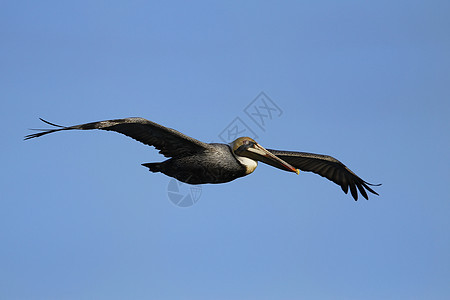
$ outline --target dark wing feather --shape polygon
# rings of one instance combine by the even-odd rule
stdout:
[[[376,195],[379,195],[369,186],[378,186],[381,184],[375,185],[367,182],[359,177],[342,163],[338,160],[330,156],[310,153],[300,152],[282,151],[266,149],[281,159],[292,165],[294,167],[303,171],[315,173],[328,179],[341,186],[342,190],[347,194],[349,189],[356,202],[358,196],[357,189],[365,199],[369,199],[366,190]]]
[[[55,129],[38,129],[43,132],[28,135],[24,138],[26,140],[59,131],[68,130],[87,130],[96,129],[119,132],[149,146],[153,146],[158,149],[160,153],[167,157],[176,157],[196,153],[204,150],[208,148],[208,144],[202,142],[185,135],[171,128],[167,128],[163,126],[145,119],[136,118],[130,118],[110,120],[89,123],[67,127],[54,124],[40,118],[40,120],[52,126],[59,127]]]

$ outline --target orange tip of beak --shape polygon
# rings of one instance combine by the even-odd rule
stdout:
[[[300,172],[300,170],[299,169],[295,169],[297,170],[295,171],[298,176]]]

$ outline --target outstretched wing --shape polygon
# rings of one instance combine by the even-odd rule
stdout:
[[[366,190],[374,194],[379,195],[369,186],[378,186],[381,184],[375,185],[367,182],[360,178],[340,161],[330,156],[310,153],[300,152],[282,151],[266,149],[275,155],[293,166],[303,171],[315,173],[328,179],[341,186],[342,190],[347,194],[349,189],[356,202],[358,198],[357,188],[365,199],[369,199]]]
[[[136,117],[101,121],[66,127],[54,124],[43,119],[39,119],[49,125],[59,127],[55,129],[38,129],[43,131],[25,136],[25,140],[42,136],[54,132],[66,130],[87,130],[96,129],[119,132],[149,146],[153,146],[158,149],[160,153],[167,157],[176,157],[196,153],[204,150],[208,148],[208,144],[202,142],[181,133],[173,129],[169,128],[163,126],[145,119]]]

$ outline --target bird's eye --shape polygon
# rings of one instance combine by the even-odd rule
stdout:
[[[245,140],[244,142],[243,140],[243,145],[247,146],[248,147],[252,147],[255,143],[254,142],[249,140]]]

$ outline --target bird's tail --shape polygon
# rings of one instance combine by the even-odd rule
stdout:
[[[161,163],[143,163],[142,166],[149,168],[149,171],[154,172],[161,172]]]

